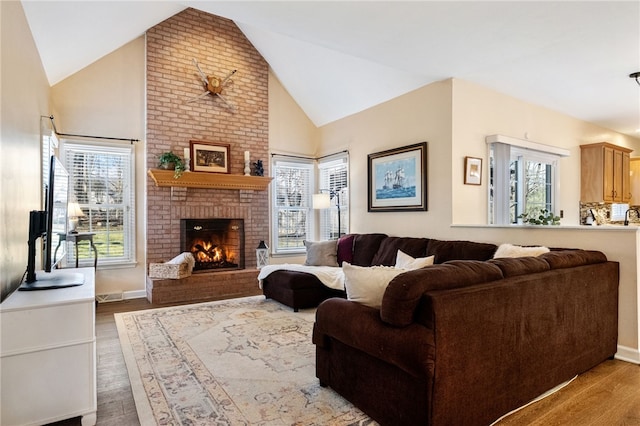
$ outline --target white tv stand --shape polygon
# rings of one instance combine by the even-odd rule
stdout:
[[[23,425],[39,425],[75,417],[82,416],[82,426],[95,425],[97,408],[96,385],[95,291],[95,273],[93,268],[55,270],[51,273],[81,272],[86,276],[82,286],[36,291],[16,291],[0,304],[0,329],[1,333],[0,358],[1,383],[0,398],[0,424],[4,426]]]

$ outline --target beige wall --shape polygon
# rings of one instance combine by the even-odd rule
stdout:
[[[58,132],[99,136],[129,138],[141,140],[134,144],[135,153],[136,227],[136,266],[115,268],[99,267],[96,277],[96,294],[103,294],[139,291],[141,297],[144,293],[146,276],[145,265],[145,187],[146,183],[145,130],[145,37],[140,37],[95,62],[52,87],[52,101],[55,105],[57,113],[55,119]],[[102,142],[89,139],[76,139],[80,141]],[[103,142],[121,144],[129,142]]]
[[[341,120],[321,127],[321,155],[348,149],[350,156],[350,223],[352,232],[384,232],[395,235],[430,236],[445,236],[442,224],[450,225],[451,215],[451,167],[448,160],[451,156],[451,80],[431,84],[402,96]],[[368,213],[367,184],[368,154],[416,143],[428,141],[428,212],[381,213]]]
[[[269,149],[271,153],[296,155],[313,157],[317,154],[319,142],[319,131],[289,94],[270,69],[269,76]]]
[[[29,210],[41,210],[40,115],[48,116],[51,112],[49,102],[49,86],[20,2],[14,1],[1,1],[0,6],[0,49],[2,56],[0,63],[0,90],[1,94],[0,113],[0,278],[1,288],[0,299],[3,299],[19,285],[27,264],[27,249],[29,218]]]
[[[470,82],[453,79],[453,113],[452,164],[451,177],[453,188],[452,223],[461,224],[487,224],[488,182],[488,157],[485,139],[486,135],[501,134],[570,150],[570,156],[560,161],[560,195],[558,208],[564,211],[563,225],[579,225],[580,173],[580,145],[605,141],[636,150],[631,156],[637,156],[640,152],[640,140],[614,132],[554,111],[507,96]],[[483,159],[483,177],[481,186],[464,185],[464,156],[479,157]]]
[[[318,151],[320,134],[318,129],[311,121],[289,94],[271,70],[269,74],[269,150],[270,154],[284,154],[308,157],[317,157]],[[305,259],[305,255],[285,256],[271,256],[270,263],[274,264],[293,263],[302,263]],[[269,199],[273,195],[270,188]],[[271,234],[268,241],[272,241]],[[271,225],[269,231],[273,231]],[[272,216],[269,223],[272,223]]]
[[[633,149],[636,156],[640,150],[640,140],[611,131],[557,112],[521,101],[469,82],[455,79],[453,83],[453,130],[451,163],[452,199],[452,213],[451,224],[483,224],[487,223],[488,183],[488,157],[485,136],[493,134],[501,134],[568,149],[571,156],[561,159],[560,170],[559,208],[565,212],[561,224],[565,226],[579,226],[580,170],[580,145],[605,141]],[[506,228],[502,229],[465,227],[461,229],[452,229],[451,235],[463,238],[465,234],[496,243],[507,242],[519,244],[540,244],[559,247],[576,247],[603,251],[609,259],[620,262],[620,301],[619,344],[625,347],[634,349],[636,362],[640,362],[639,344],[640,340],[639,314],[640,304],[638,291],[637,232],[606,229],[555,229],[539,230]],[[483,180],[481,186],[463,185],[464,156],[473,156],[483,158]]]

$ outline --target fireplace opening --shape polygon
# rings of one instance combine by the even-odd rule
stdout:
[[[196,260],[193,272],[213,271],[235,269],[244,269],[244,219],[214,219],[181,219],[180,223],[181,229],[181,243],[182,251],[191,252]]]

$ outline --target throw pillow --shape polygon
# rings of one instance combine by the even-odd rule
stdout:
[[[493,257],[496,258],[512,257],[510,258],[519,257],[525,257],[530,256],[535,257],[550,251],[548,247],[538,246],[524,247],[505,243],[500,245],[496,251]]]
[[[337,244],[337,261],[339,266],[341,266],[343,262],[353,263],[353,257],[354,235],[346,235],[339,238]]]
[[[401,269],[410,270],[419,269],[424,267],[433,265],[435,256],[434,255],[426,257],[419,258],[415,258],[405,253],[399,249],[397,253],[395,267]]]
[[[307,241],[305,239],[304,244],[306,248],[306,256],[305,265],[310,266],[338,266],[337,259],[337,241],[335,240],[317,242]]]
[[[360,267],[352,265],[347,262],[343,262],[342,268],[345,275],[345,287],[348,300],[379,309],[381,305],[383,296],[389,282],[396,276],[406,271],[405,270],[386,266]]]

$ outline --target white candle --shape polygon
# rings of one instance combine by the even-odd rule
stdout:
[[[190,157],[190,152],[189,148],[184,148],[184,157],[185,159],[189,159]]]
[[[249,161],[250,159],[250,153],[249,151],[245,151],[244,153],[244,157],[245,161]]]

